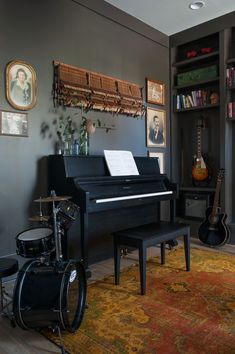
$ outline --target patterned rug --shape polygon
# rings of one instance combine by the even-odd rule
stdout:
[[[111,276],[88,286],[88,304],[82,324],[78,331],[74,334],[62,333],[66,350],[72,354],[127,354],[131,353],[146,354],[235,354],[235,256],[218,252],[212,252],[195,248],[191,248],[191,271],[186,273],[185,268],[183,248],[179,248],[175,251],[171,251],[167,254],[165,266],[161,266],[159,257],[149,260],[147,266],[147,294],[143,296],[139,295],[139,279],[138,266],[134,266],[121,273],[121,286],[114,286],[114,277]],[[46,335],[49,339],[58,344],[58,338],[49,331]]]

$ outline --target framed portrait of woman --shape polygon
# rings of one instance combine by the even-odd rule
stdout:
[[[146,143],[147,147],[166,147],[166,114],[164,110],[156,109],[148,107],[147,106],[146,121]]]
[[[36,103],[36,91],[37,87],[36,78],[36,74],[32,66],[26,63],[26,62],[14,60],[9,63],[6,67],[6,95],[7,99],[11,106],[17,109],[22,110],[28,110],[34,107]]]

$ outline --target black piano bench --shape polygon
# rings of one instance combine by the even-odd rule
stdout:
[[[124,246],[136,248],[139,250],[140,283],[141,285],[141,295],[146,294],[146,251],[147,247],[154,246],[157,244],[161,244],[161,264],[165,264],[165,243],[169,241],[174,240],[178,237],[183,236],[184,238],[184,248],[185,254],[186,270],[190,271],[190,226],[185,224],[170,222],[161,222],[157,223],[153,223],[117,232],[113,234],[114,240],[114,258],[115,280],[115,284],[119,286],[120,280],[120,249]]]

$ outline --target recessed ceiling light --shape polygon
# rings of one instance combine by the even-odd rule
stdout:
[[[197,10],[205,6],[205,2],[201,0],[197,1],[195,1],[189,4],[189,8],[193,10]]]

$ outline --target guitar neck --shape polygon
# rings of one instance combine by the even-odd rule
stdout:
[[[201,126],[198,126],[197,129],[197,157],[200,158],[201,158],[202,154],[201,156]]]
[[[211,215],[214,216],[216,215],[218,206],[219,204],[219,198],[221,187],[222,182],[222,178],[220,174],[217,180],[216,189],[214,199],[213,208],[212,206],[212,211]]]

